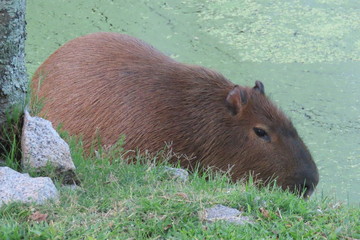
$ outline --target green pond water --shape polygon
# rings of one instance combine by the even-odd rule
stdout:
[[[144,0],[135,1],[127,0],[112,1],[108,0],[27,0],[27,66],[30,75],[55,50],[65,42],[78,36],[93,32],[106,31],[126,33],[143,39],[178,61],[203,65],[217,70],[237,84],[252,86],[257,79],[264,83],[267,94],[289,115],[312,153],[320,172],[320,182],[314,197],[319,197],[323,194],[351,204],[360,205],[360,23],[360,5],[357,0],[310,0],[298,1],[281,0],[277,1],[253,0],[179,0],[166,1]]]

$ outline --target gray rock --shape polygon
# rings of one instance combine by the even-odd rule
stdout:
[[[167,167],[164,168],[166,173],[173,179],[178,180],[182,182],[186,182],[188,180],[189,174],[186,170],[179,168],[173,168],[165,166]]]
[[[22,132],[21,144],[22,152],[22,166],[25,168],[33,168],[40,171],[49,164],[53,166],[58,174],[64,177],[64,183],[78,183],[75,173],[75,166],[72,160],[68,144],[64,141],[54,129],[50,121],[37,117],[31,117],[25,109],[24,120],[24,124]]]
[[[201,215],[204,221],[213,222],[220,220],[222,220],[231,223],[242,225],[248,223],[253,223],[251,219],[249,217],[245,216],[241,216],[242,212],[236,209],[228,207],[221,205],[215,205],[214,207],[206,209],[205,210]]]
[[[55,186],[50,178],[46,177],[41,177],[33,178],[26,174],[22,174],[17,172],[10,168],[6,167],[0,167],[0,206],[5,203],[16,202],[22,202],[24,203],[35,202],[39,204],[43,204],[46,200],[55,199],[55,201],[58,197],[58,192]]]

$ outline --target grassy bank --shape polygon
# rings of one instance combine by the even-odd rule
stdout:
[[[82,186],[74,190],[61,186],[60,181],[56,181],[60,194],[60,200],[40,206],[28,204],[10,204],[0,208],[0,239],[352,239],[360,238],[360,230],[359,226],[360,208],[345,206],[326,198],[305,201],[275,188],[258,189],[250,183],[231,183],[226,176],[209,172],[205,174],[193,173],[185,183],[172,179],[161,169],[168,164],[154,165],[155,158],[139,157],[135,164],[126,164],[119,154],[104,153],[99,157],[84,158],[80,145],[72,141],[72,154]],[[201,218],[203,210],[216,204],[221,204],[241,210],[255,222],[241,226],[222,222],[206,223]]]

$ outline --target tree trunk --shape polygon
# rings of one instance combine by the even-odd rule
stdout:
[[[7,111],[12,111],[11,107],[18,105],[24,106],[26,93],[28,85],[28,81],[25,64],[25,18],[26,0],[0,0],[0,128],[6,119],[6,115]]]

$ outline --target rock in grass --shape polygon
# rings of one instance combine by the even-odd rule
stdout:
[[[205,210],[202,215],[203,220],[210,222],[214,222],[220,220],[222,220],[231,223],[242,225],[248,223],[252,223],[251,219],[249,217],[245,216],[241,216],[242,212],[236,209],[228,207],[221,205],[215,205],[214,207],[206,209]]]
[[[43,204],[47,200],[54,199],[58,199],[58,192],[55,186],[50,178],[46,177],[41,177],[33,178],[26,174],[22,174],[17,172],[10,168],[6,167],[0,167],[0,206],[5,203],[16,202],[22,202],[24,203],[35,202],[39,204]]]
[[[165,169],[165,173],[167,173],[169,177],[173,179],[178,181],[185,182],[188,180],[189,174],[186,170],[179,168],[175,168],[167,167],[167,166],[163,169]]]
[[[75,173],[75,166],[71,158],[69,146],[59,135],[52,126],[50,121],[37,117],[31,117],[25,109],[24,120],[24,124],[22,132],[21,144],[22,152],[22,166],[25,168],[32,168],[40,171],[49,164],[55,168],[56,172],[64,178],[64,183],[70,184],[74,183],[78,183]]]

